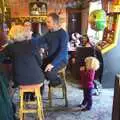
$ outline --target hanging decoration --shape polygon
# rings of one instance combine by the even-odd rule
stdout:
[[[102,10],[96,10],[92,12],[91,13],[89,17],[89,21],[91,28],[97,31],[103,31],[106,26],[106,15],[105,11],[101,9]]]
[[[46,17],[47,13],[47,4],[43,2],[33,2],[29,3],[29,11],[31,16],[44,16],[45,15]]]

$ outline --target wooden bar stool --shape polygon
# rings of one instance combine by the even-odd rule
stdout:
[[[43,83],[39,84],[31,85],[20,85],[20,101],[19,116],[20,120],[23,120],[24,119],[24,115],[27,113],[37,113],[37,120],[44,120],[44,115],[43,111],[42,100],[40,92],[40,87],[42,87]],[[25,93],[28,93],[26,92],[30,92],[35,94],[35,100],[33,101],[25,101],[24,98]],[[36,105],[37,107],[33,109],[28,109],[27,110],[26,105]]]
[[[65,83],[64,85],[59,88],[63,88],[62,89],[63,96],[62,99],[66,100],[65,101],[65,107],[69,106],[68,105],[67,93],[66,80],[66,72],[65,74],[66,67],[62,68],[62,69],[58,71],[58,75],[59,73],[63,79]],[[53,87],[49,85],[48,94],[49,103],[49,107],[52,107],[52,90],[53,88],[57,88],[57,86],[55,87]],[[61,99],[61,98],[57,98],[57,99]]]

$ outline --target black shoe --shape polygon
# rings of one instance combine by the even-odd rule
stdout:
[[[91,107],[88,107],[87,104],[81,104],[77,106],[81,108],[79,109],[82,111],[87,111],[91,109]]]
[[[82,108],[81,111],[88,111],[92,109],[90,108],[84,107],[86,108]]]
[[[93,89],[92,91],[92,95],[97,96],[101,95],[100,94],[100,91],[97,89]]]
[[[81,104],[76,107],[80,107],[80,109],[86,108],[87,105],[86,104],[84,105],[85,104]]]

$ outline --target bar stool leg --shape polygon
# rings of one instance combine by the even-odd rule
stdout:
[[[24,91],[20,90],[20,107],[19,114],[20,120],[24,120],[23,119],[24,114],[23,116],[23,108],[24,110],[23,106],[24,108],[23,104],[24,106],[23,97],[23,92]]]
[[[61,73],[62,78],[63,77],[65,84],[62,88],[63,96],[63,97],[65,101],[65,107],[69,106],[68,105],[67,93],[66,80],[65,71],[64,71],[62,72]]]
[[[39,120],[44,120],[44,116],[43,109],[42,100],[40,92],[40,90],[36,89],[35,94],[36,92],[37,100],[37,106],[38,104],[37,112]]]
[[[69,106],[68,105],[67,92],[67,88],[65,84],[64,89],[64,95],[65,103],[65,107]]]
[[[52,89],[50,85],[49,84],[48,91],[48,97],[49,103],[49,107],[52,107]]]

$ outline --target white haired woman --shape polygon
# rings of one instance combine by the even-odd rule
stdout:
[[[42,82],[43,82],[44,78],[44,74],[43,74],[41,69],[40,67],[42,63],[41,58],[38,52],[36,51],[37,52],[33,54],[32,51],[33,47],[31,43],[30,34],[25,32],[25,28],[23,26],[19,25],[16,25],[12,27],[9,33],[9,37],[14,41],[13,44],[10,44],[3,49],[2,54],[3,52],[5,56],[10,58],[12,60],[13,68],[13,78],[17,86],[18,85],[25,85],[38,84]],[[36,59],[35,55],[36,57],[37,55],[37,61]]]

